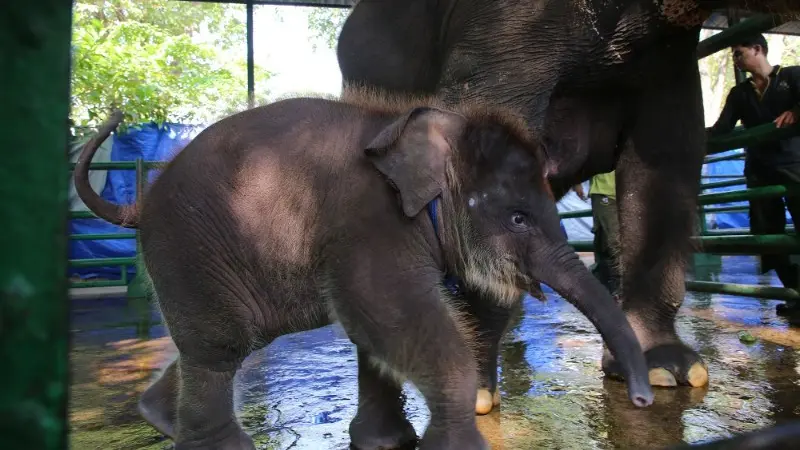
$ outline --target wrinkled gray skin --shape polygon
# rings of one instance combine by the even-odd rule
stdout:
[[[232,379],[245,356],[280,336],[339,321],[358,350],[359,407],[349,429],[353,445],[360,449],[392,448],[416,440],[414,429],[404,416],[399,380],[411,380],[424,395],[432,417],[420,444],[422,449],[487,449],[476,427],[474,410],[478,381],[472,325],[463,318],[462,305],[450,297],[441,284],[446,271],[460,277],[469,288],[482,291],[491,302],[511,307],[537,280],[548,284],[576,306],[594,323],[611,349],[622,361],[632,403],[643,408],[653,402],[643,353],[620,308],[583,265],[561,235],[554,202],[545,179],[541,144],[527,135],[521,120],[477,108],[448,110],[400,101],[388,102],[376,96],[348,92],[348,103],[322,99],[290,99],[236,114],[207,128],[172,160],[148,190],[141,205],[123,207],[105,202],[88,184],[88,163],[97,147],[117,125],[117,116],[86,145],[75,172],[77,192],[90,209],[110,222],[141,229],[142,254],[165,320],[180,356],[143,395],[139,409],[148,422],[176,441],[176,448],[254,448],[251,440],[238,425],[233,412]],[[438,197],[439,233],[435,233],[426,206]]]
[[[557,200],[572,186],[596,174],[616,170],[622,249],[622,306],[646,353],[654,386],[706,385],[709,371],[699,354],[681,342],[675,331],[675,318],[684,296],[685,257],[691,252],[689,238],[693,231],[704,149],[703,117],[700,82],[695,52],[701,23],[709,14],[697,5],[719,7],[736,2],[677,0],[545,0],[513,1],[474,0],[363,0],[356,4],[342,29],[337,48],[339,63],[345,83],[377,86],[397,92],[435,94],[447,103],[470,99],[513,108],[525,116],[528,126],[546,142],[547,174]],[[479,318],[487,352],[479,359],[481,391],[476,409],[479,414],[489,412],[497,403],[497,343],[507,326],[510,311],[487,302],[479,293],[467,290],[463,293]],[[622,375],[614,356],[606,351],[601,365],[607,374]],[[743,3],[765,9],[789,5],[783,0]]]

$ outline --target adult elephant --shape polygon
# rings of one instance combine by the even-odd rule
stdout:
[[[548,177],[557,199],[566,193],[569,187],[599,173],[616,170],[622,249],[621,304],[643,347],[651,370],[650,384],[664,386],[708,384],[708,369],[701,356],[676,335],[675,318],[685,294],[684,271],[695,220],[705,142],[702,98],[696,53],[700,28],[712,7],[731,6],[736,1],[662,0],[361,0],[354,6],[340,33],[337,52],[344,83],[360,83],[407,93],[434,94],[449,102],[465,99],[487,101],[518,109],[527,119],[529,127],[547,143]],[[488,412],[500,401],[496,391],[497,344],[508,323],[509,312],[483,301],[479,293],[465,292],[471,306],[479,316],[487,350],[481,359],[483,384],[476,407],[478,413]],[[749,2],[762,10],[796,7],[797,0]],[[620,375],[619,367],[607,350],[601,364],[608,375]]]

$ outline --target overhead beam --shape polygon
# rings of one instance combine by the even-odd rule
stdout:
[[[762,33],[772,29],[784,23],[784,21],[777,16],[766,14],[759,14],[743,20],[708,38],[700,42],[697,47],[697,58],[701,59],[733,45],[744,36],[754,33]]]
[[[321,7],[342,8],[350,8],[354,2],[354,0],[254,0],[251,2],[255,5],[289,6]],[[248,0],[176,0],[179,1],[203,2],[212,3],[248,4]]]

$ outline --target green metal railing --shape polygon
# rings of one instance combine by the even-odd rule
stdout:
[[[139,233],[137,229],[134,233],[109,233],[75,234],[68,235],[70,240],[98,240],[135,239],[137,243],[137,256],[131,257],[72,259],[68,260],[68,266],[75,268],[100,267],[119,267],[121,276],[119,280],[70,280],[69,287],[74,288],[113,287],[127,287],[129,297],[143,296],[141,278],[137,275],[131,284],[129,281],[128,268],[136,265],[139,253]],[[146,176],[150,169],[162,168],[167,163],[162,161],[145,161],[138,159],[134,161],[112,162],[99,162],[90,164],[89,170],[134,170],[136,174],[136,196],[138,201],[141,197]],[[73,219],[80,218],[98,218],[91,211],[70,211],[69,217]],[[69,170],[74,171],[77,163],[69,163]]]

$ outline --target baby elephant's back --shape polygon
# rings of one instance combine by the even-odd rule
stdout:
[[[179,154],[153,185],[143,205],[142,218],[143,243],[160,242],[157,247],[194,253],[189,259],[215,258],[226,254],[226,260],[254,271],[255,278],[272,277],[284,273],[292,279],[306,271],[312,272],[317,262],[317,254],[327,235],[346,214],[352,191],[365,188],[367,168],[360,145],[361,125],[356,111],[337,103],[318,99],[299,99],[284,101],[231,116],[209,127]]]

